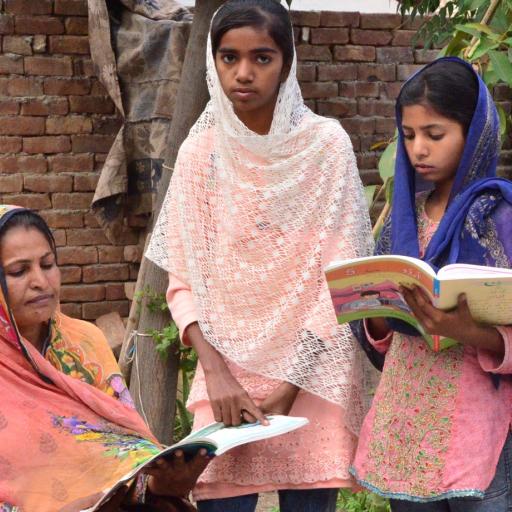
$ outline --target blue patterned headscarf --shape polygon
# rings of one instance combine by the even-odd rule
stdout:
[[[512,258],[512,182],[496,177],[496,168],[500,149],[499,118],[492,98],[485,84],[469,64],[455,57],[446,57],[430,64],[413,76],[410,81],[441,60],[461,63],[473,72],[478,83],[478,99],[467,135],[464,150],[456,174],[447,209],[435,234],[430,241],[423,259],[436,270],[449,263],[460,262],[501,267],[510,267]],[[397,101],[396,112],[398,139],[392,211],[385,224],[376,249],[376,254],[397,254],[420,258],[415,200],[418,184],[415,170],[409,159],[405,148],[401,112]]]

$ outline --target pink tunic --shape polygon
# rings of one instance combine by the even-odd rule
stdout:
[[[385,366],[371,409],[364,422],[352,471],[361,484],[385,496],[416,501],[425,501],[462,496],[482,496],[494,477],[496,466],[510,428],[512,413],[512,386],[510,377],[502,377],[497,389],[489,373],[506,374],[512,373],[512,327],[499,327],[505,342],[505,355],[502,360],[487,351],[459,345],[437,353],[431,351],[422,338],[393,333],[383,340],[370,340],[379,351],[386,352]],[[421,251],[424,251],[438,226],[426,216],[423,197],[418,202],[418,229]]]
[[[299,430],[279,437],[239,447],[213,460],[201,477],[194,491],[194,499],[200,500],[229,497],[283,489],[304,489],[350,487],[354,482],[348,470],[354,455],[357,440],[353,434],[344,427],[342,408],[309,393],[300,391],[289,415],[304,416],[310,420],[310,424]],[[185,327],[198,320],[190,287],[170,274],[167,300],[174,319],[182,335],[183,342],[187,344]],[[203,370],[199,364],[188,402],[188,409],[194,413],[194,431],[214,421],[208,398]],[[279,382],[246,371],[231,362],[226,361],[234,376],[257,404],[270,394]]]

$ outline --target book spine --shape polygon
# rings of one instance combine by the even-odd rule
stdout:
[[[438,307],[437,306],[438,301],[436,300],[439,298],[440,294],[440,283],[439,279],[435,278],[434,279],[433,286],[434,306]],[[440,336],[438,335],[432,335],[433,343],[433,348],[434,352],[438,352],[440,349]]]

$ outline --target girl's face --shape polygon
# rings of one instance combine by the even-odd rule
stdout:
[[[403,107],[402,116],[402,127],[404,134],[405,147],[410,161],[418,174],[428,181],[438,185],[452,184],[464,149],[465,139],[463,128],[461,124],[438,113],[428,105],[419,104]]]
[[[281,50],[265,29],[259,29],[249,26],[229,30],[223,35],[215,56],[216,69],[224,92],[233,104],[235,112],[245,125],[254,131],[268,133],[272,120],[274,109],[283,75],[283,55]]]

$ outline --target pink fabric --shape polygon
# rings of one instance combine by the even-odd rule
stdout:
[[[169,272],[169,283],[166,296],[167,303],[172,314],[172,316],[179,330],[181,340],[185,345],[190,346],[190,343],[186,336],[186,328],[191,324],[198,321],[198,316],[194,302],[190,286]]]
[[[395,333],[387,352],[384,369],[371,409],[364,422],[353,467],[355,475],[360,483],[385,495],[414,500],[428,500],[444,497],[482,495],[494,476],[497,462],[509,431],[512,417],[512,385],[510,379],[502,379],[497,390],[487,372],[508,373],[512,367],[511,355],[512,327],[499,327],[505,342],[505,357],[501,359],[485,351],[459,345],[437,353],[430,350],[422,338]],[[424,250],[437,226],[428,219],[420,201],[418,216],[420,247]],[[385,340],[375,340],[376,345],[383,345]]]
[[[383,338],[379,340],[374,339],[370,333],[368,326],[367,318],[363,322],[363,324],[366,336],[369,341],[378,352],[385,354],[389,348],[393,338],[393,331],[390,330],[388,334]]]

